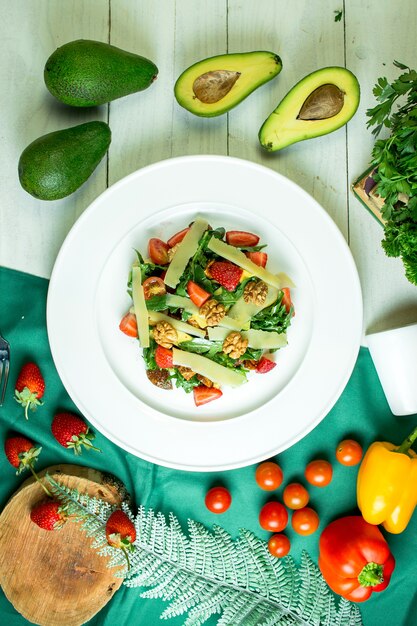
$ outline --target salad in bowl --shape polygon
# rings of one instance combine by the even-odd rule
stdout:
[[[225,387],[237,387],[250,381],[251,376],[268,373],[276,366],[273,353],[287,346],[287,330],[295,313],[290,294],[294,284],[285,273],[274,273],[269,270],[266,246],[255,233],[211,227],[203,217],[197,216],[190,225],[175,233],[166,242],[156,238],[150,238],[146,257],[136,250],[137,259],[131,268],[128,278],[128,291],[133,304],[120,321],[119,329],[128,336],[136,339],[142,351],[148,380],[159,388],[169,390],[176,386],[193,395],[195,404],[199,406],[220,398]]]

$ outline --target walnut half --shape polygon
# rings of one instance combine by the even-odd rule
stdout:
[[[153,330],[153,336],[156,342],[164,348],[171,349],[172,347],[178,340],[177,332],[171,324],[165,321],[163,321],[156,324]]]
[[[244,302],[249,303],[250,302],[260,306],[265,302],[268,292],[268,287],[266,283],[261,280],[257,280],[253,281],[249,281],[245,286],[243,294]]]
[[[199,312],[206,320],[208,326],[215,326],[222,320],[226,313],[225,308],[223,304],[218,302],[214,299],[209,299],[200,307]]]
[[[226,337],[223,343],[222,349],[224,353],[229,355],[231,358],[236,359],[242,356],[246,352],[248,344],[248,340],[245,338],[238,332],[233,331]]]

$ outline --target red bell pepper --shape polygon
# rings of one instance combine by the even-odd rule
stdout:
[[[390,578],[395,566],[395,560],[384,537],[377,526],[369,524],[360,516],[348,516],[336,520],[327,526],[320,537],[319,548],[319,567],[329,587],[336,593],[351,601],[360,602],[367,600],[373,592],[380,592],[388,586]]]

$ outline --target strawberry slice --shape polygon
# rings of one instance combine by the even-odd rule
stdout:
[[[209,265],[209,272],[210,276],[227,290],[230,291],[234,291],[239,283],[243,273],[243,270],[234,264],[226,261],[215,261]]]
[[[245,254],[252,262],[261,267],[265,267],[267,262],[268,257],[267,253],[260,251],[257,251],[253,252],[245,252]]]
[[[136,337],[138,336],[136,316],[132,313],[128,312],[122,319],[119,325],[119,329],[125,334],[131,337]]]
[[[170,248],[173,248],[174,246],[182,241],[187,233],[190,229],[190,227],[187,227],[173,235],[170,239],[168,239],[167,243]]]
[[[261,357],[261,358],[258,362],[256,369],[257,372],[262,374],[266,373],[270,371],[274,368],[276,367],[276,363],[265,357]]]
[[[221,397],[222,393],[220,389],[213,387],[210,388],[203,385],[196,387],[195,386],[193,390],[194,396],[194,400],[197,407],[217,399]]]
[[[159,265],[167,265],[169,262],[168,252],[169,248],[168,244],[160,239],[156,238],[152,238],[149,240],[148,249],[150,258],[153,263]]]
[[[258,243],[260,238],[255,234],[243,231],[227,231],[226,234],[226,242],[230,245],[237,247],[247,247],[256,246]]]
[[[155,351],[155,361],[159,368],[164,369],[173,368],[173,354],[172,350],[163,347],[158,345]]]
[[[187,285],[187,292],[191,300],[196,306],[200,307],[210,298],[211,294],[206,291],[196,283],[190,280]]]

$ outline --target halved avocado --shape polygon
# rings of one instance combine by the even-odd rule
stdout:
[[[309,74],[292,88],[266,120],[259,131],[259,138],[261,145],[269,151],[276,151],[294,143],[326,134],[338,129],[349,121],[357,110],[360,99],[360,88],[356,77],[348,70],[342,67],[326,67]]]
[[[274,53],[266,51],[256,51],[244,53],[228,54],[211,57],[196,63],[184,71],[177,80],[174,89],[175,97],[180,105],[195,115],[206,117],[214,117],[225,113],[238,104],[258,87],[275,77],[282,70],[282,63],[280,57]]]

